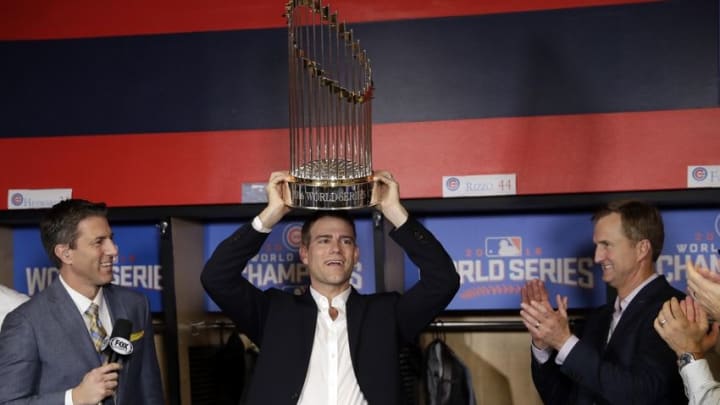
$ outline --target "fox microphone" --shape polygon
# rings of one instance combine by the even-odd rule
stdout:
[[[110,338],[105,343],[103,350],[104,352],[108,353],[107,362],[109,363],[118,362],[123,357],[130,355],[133,351],[133,346],[129,339],[132,328],[132,322],[126,319],[117,319],[113,327],[112,334]]]

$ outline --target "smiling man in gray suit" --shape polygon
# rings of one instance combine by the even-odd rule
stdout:
[[[60,275],[44,290],[5,317],[0,339],[0,404],[63,404],[68,405],[99,404],[164,404],[148,303],[144,296],[127,288],[111,285],[113,264],[118,255],[112,232],[107,220],[105,204],[76,199],[63,201],[53,206],[41,224],[41,235],[45,250],[60,270]],[[101,352],[103,337],[111,336],[112,327],[117,319],[129,320],[133,327],[129,338],[135,350],[121,363],[106,363],[107,356]],[[96,316],[85,315],[91,307],[96,308]]]

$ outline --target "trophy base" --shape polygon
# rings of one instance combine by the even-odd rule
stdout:
[[[339,182],[312,180],[308,180],[297,178],[287,183],[289,190],[289,198],[286,198],[286,204],[292,207],[319,210],[332,210],[355,209],[369,207],[376,204],[373,198],[374,181],[369,177],[343,182]]]

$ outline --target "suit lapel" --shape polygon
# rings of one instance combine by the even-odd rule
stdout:
[[[620,320],[614,331],[613,336],[616,334],[623,335],[626,327],[636,322],[636,318],[639,316],[644,316],[644,310],[649,302],[652,301],[657,294],[665,285],[669,286],[662,275],[652,281],[639,291],[624,311]]]
[[[358,343],[360,340],[360,335],[366,310],[366,302],[365,297],[356,292],[353,287],[346,305],[347,313],[348,335],[351,358],[353,365],[359,364],[357,357]]]
[[[614,309],[612,305],[607,305],[607,304],[598,308],[596,312],[590,315],[582,329],[582,339],[591,344],[593,347],[602,352],[606,346],[607,342],[607,337],[611,322]]]
[[[103,289],[103,294],[111,319],[113,326],[118,319],[126,319],[132,321],[129,316],[126,306],[117,295],[112,285],[106,285]],[[120,371],[118,379],[118,385],[114,403],[119,404],[121,401],[128,378],[127,377],[133,357],[131,354],[124,359],[123,367]],[[131,333],[137,329],[140,325],[135,325],[133,321]],[[113,402],[108,401],[111,405]]]
[[[100,363],[100,358],[98,354],[95,350],[84,321],[75,304],[72,299],[58,279],[55,279],[48,288],[48,300],[50,304],[49,310],[52,314],[50,322],[57,322],[60,329],[65,335],[64,341],[68,343],[77,353],[79,360],[88,365],[89,369],[98,367]]]
[[[301,364],[305,371],[309,365],[315,334],[318,312],[318,308],[308,288],[303,294],[296,297],[300,304],[298,306],[301,310],[301,316],[297,320],[299,323],[298,327],[300,328],[299,344],[297,347],[301,349],[302,362]]]
[[[131,321],[133,320],[129,319],[128,311],[121,299],[118,297],[116,292],[112,285],[106,285],[103,289],[103,294],[105,301],[108,306],[108,310],[111,318],[111,322],[114,324],[117,319],[127,319]],[[133,325],[133,330],[134,330],[140,325]]]

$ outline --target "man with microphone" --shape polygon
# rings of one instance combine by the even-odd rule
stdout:
[[[99,404],[164,404],[163,394],[148,303],[143,295],[128,288],[112,285],[112,267],[119,253],[106,217],[106,204],[72,199],[63,201],[52,207],[41,223],[41,236],[46,252],[59,269],[59,276],[45,289],[6,316],[0,336],[0,404],[59,404],[72,405]],[[129,354],[121,362],[114,353]],[[104,343],[108,345],[103,354]]]

